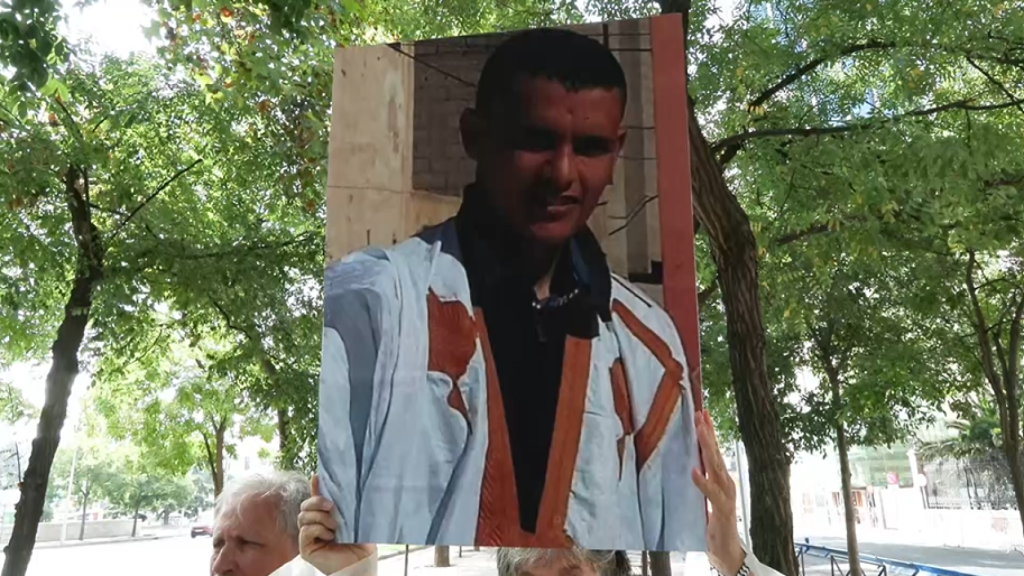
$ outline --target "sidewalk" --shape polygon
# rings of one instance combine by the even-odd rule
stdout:
[[[123,543],[137,542],[177,537],[183,537],[188,535],[180,531],[163,531],[161,532],[149,532],[143,533],[133,538],[130,536],[126,536],[106,538],[94,538],[83,540],[78,540],[77,537],[69,537],[62,543],[59,541],[37,542],[33,549],[56,548],[64,548]]]
[[[418,576],[498,576],[494,548],[482,548],[475,552],[472,547],[462,547],[462,557],[459,557],[459,548],[454,546],[449,549],[450,568],[437,568],[433,566],[434,554],[433,546],[409,552],[409,573]],[[383,559],[378,564],[378,576],[405,576],[404,554],[400,553],[396,556]],[[672,575],[684,575],[686,563],[684,555],[674,553],[671,557]],[[702,562],[703,556],[698,555],[693,566],[692,574],[710,574],[710,568],[706,561]],[[642,568],[640,552],[629,552],[633,574],[640,575]],[[704,570],[700,569],[703,564]]]
[[[858,525],[857,530],[858,541],[865,543],[892,544],[958,549],[962,548],[1001,551],[1005,552],[1013,549],[1015,544],[1023,547],[1019,540],[1002,535],[994,535],[992,539],[966,538],[961,525],[934,526],[930,532],[920,531],[877,528]],[[816,544],[816,539],[846,538],[845,527],[834,526],[830,527],[797,527],[794,536],[796,542],[804,542],[805,538],[809,538],[811,544]]]

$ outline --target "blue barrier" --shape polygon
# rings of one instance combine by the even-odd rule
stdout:
[[[897,560],[864,554],[859,554],[861,564],[877,567],[877,576],[975,576],[970,574],[938,567]],[[804,560],[808,557],[827,559],[830,561],[833,576],[849,576],[848,568],[844,570],[839,561],[850,559],[847,550],[811,545],[809,539],[802,543],[796,542],[794,546],[800,566],[802,575],[806,573]]]

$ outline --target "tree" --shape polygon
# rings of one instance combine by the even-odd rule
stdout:
[[[107,500],[123,513],[129,513],[133,519],[132,538],[136,537],[140,510],[153,511],[165,516],[172,512],[185,509],[194,495],[192,483],[185,476],[172,476],[160,472],[160,467],[148,461],[149,455],[131,447],[124,447],[108,482],[103,489]]]
[[[434,567],[450,567],[450,563],[449,546],[434,546]]]
[[[193,472],[190,476],[194,490],[194,496],[186,508],[186,515],[191,518],[197,518],[203,513],[212,508],[214,504],[214,488],[211,475],[208,471],[200,469]]]
[[[271,251],[283,243],[294,243],[295,226],[284,223],[294,213],[309,216],[295,198],[274,196],[272,186],[260,185],[239,194],[239,189],[258,177],[274,183],[279,173],[265,165],[274,153],[264,155],[254,112],[246,116],[235,109],[208,107],[205,91],[144,61],[105,58],[94,69],[74,63],[48,84],[45,100],[6,95],[0,109],[5,138],[0,139],[0,155],[9,160],[0,173],[0,243],[9,248],[0,254],[4,303],[0,311],[0,333],[7,335],[0,352],[3,362],[51,357],[46,398],[23,487],[4,576],[22,576],[29,558],[71,385],[78,371],[80,352],[92,359],[119,359],[107,365],[129,366],[158,350],[161,326],[145,311],[165,306],[175,269],[187,269],[188,262],[234,260],[238,255]],[[240,164],[203,165],[202,157],[242,151]],[[17,114],[25,101],[33,104],[27,117]],[[58,336],[49,350],[46,343],[55,332]]]
[[[941,295],[940,309],[950,314],[955,323],[946,332],[951,365],[964,374],[965,385],[960,388],[960,397],[981,394],[991,400],[990,418],[986,421],[983,411],[967,432],[968,444],[956,447],[962,457],[970,454],[966,450],[984,440],[1001,453],[1006,462],[1018,512],[1024,517],[1024,431],[1022,425],[1021,356],[1024,351],[1024,248],[1019,239],[1024,235],[1024,217],[1020,206],[1011,204],[1011,208],[998,211],[1001,218],[1011,217],[1009,228],[1001,230],[995,227],[975,228],[960,231],[954,243],[942,253],[933,257],[931,262],[946,281],[936,286]],[[1024,202],[1024,193],[1018,192],[1009,202]],[[962,400],[955,405],[962,412],[971,412]]]
[[[153,465],[174,475],[184,475],[198,467],[204,468],[212,482],[214,498],[219,495],[225,484],[224,456],[234,454],[235,440],[250,436],[261,436],[268,441],[271,434],[265,415],[251,405],[245,379],[252,380],[252,366],[247,357],[239,363],[236,351],[214,332],[187,341],[183,331],[174,327],[176,320],[162,330],[164,353],[127,368],[101,365],[95,386],[96,405],[104,417],[108,429],[115,438],[126,440],[149,451]]]
[[[14,387],[11,383],[0,380],[0,424],[20,425],[30,418],[34,417],[37,412],[36,408],[26,399],[20,389]],[[16,487],[22,480],[22,461],[23,457],[19,443],[15,440],[8,446],[0,446],[0,490]]]
[[[94,439],[88,438],[73,445],[58,450],[51,473],[50,487],[56,494],[63,494],[65,513],[70,512],[70,505],[73,501],[81,512],[78,539],[83,541],[89,503],[93,503],[112,479],[112,471],[115,461],[106,447]]]
[[[4,359],[37,359],[50,355],[45,400],[17,508],[11,544],[5,560],[4,576],[21,576],[27,566],[43,506],[47,481],[66,412],[71,386],[78,373],[87,326],[95,313],[124,315],[139,302],[136,266],[144,256],[135,250],[154,243],[145,236],[145,223],[159,211],[157,199],[162,193],[181,193],[181,177],[200,162],[188,146],[149,150],[140,156],[140,149],[170,137],[186,143],[189,126],[179,121],[183,100],[163,89],[169,84],[151,68],[132,69],[127,62],[106,59],[96,72],[76,67],[65,69],[61,80],[52,79],[46,86],[45,100],[7,94],[0,103],[0,119],[7,134],[0,141],[0,155],[9,160],[0,175],[0,197],[6,208],[0,212],[0,243],[10,248],[0,255],[4,268],[12,272],[3,276],[5,304],[0,311],[0,326],[7,335],[2,352]],[[103,296],[98,308],[93,307],[96,295]],[[55,333],[51,347],[44,344]],[[102,294],[98,292],[101,280],[105,282]]]
[[[1022,41],[1019,25],[1022,16],[984,2],[958,3],[959,17],[951,18],[938,6],[922,10],[899,3],[791,2],[749,2],[731,23],[708,25],[709,2],[660,1],[662,12],[682,12],[689,27],[691,161],[695,210],[701,231],[707,234],[726,315],[726,332],[740,432],[751,456],[753,549],[767,564],[785,573],[795,573],[788,485],[788,460],[777,420],[779,396],[773,398],[765,352],[763,290],[773,288],[773,279],[759,276],[759,265],[776,247],[852,225],[877,230],[879,223],[910,207],[900,201],[921,192],[944,188],[920,167],[970,164],[977,175],[976,151],[950,160],[965,147],[939,147],[947,122],[1002,117],[1022,106],[1014,91],[1022,84],[1015,54]],[[632,2],[596,3],[638,9]],[[983,146],[994,146],[998,140],[989,137]],[[1004,147],[997,154],[1001,160],[1010,152]],[[916,153],[899,158],[910,147]]]
[[[804,331],[809,350],[809,363],[822,385],[801,396],[803,428],[821,440],[832,439],[838,451],[851,574],[863,574],[859,559],[849,457],[850,446],[881,446],[904,440],[939,410],[949,383],[934,360],[939,348],[931,340],[926,321],[906,306],[907,258],[899,253],[860,257],[857,245],[837,235],[809,241],[801,250],[789,255],[790,264],[781,276],[794,283],[790,289],[782,288],[782,300],[789,322]],[[831,266],[824,267],[816,260],[829,259]]]
[[[18,424],[33,417],[36,411],[35,407],[27,400],[21,390],[14,387],[11,383],[4,381],[0,381],[0,423],[14,424]]]

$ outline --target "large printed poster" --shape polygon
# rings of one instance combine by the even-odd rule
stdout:
[[[689,477],[699,460],[693,417],[700,387],[694,380],[699,343],[677,331],[679,319],[663,311],[660,282],[666,299],[695,290],[669,290],[671,260],[661,247],[685,251],[692,271],[692,242],[676,246],[661,235],[674,221],[661,212],[682,197],[689,210],[688,184],[670,178],[686,149],[671,150],[672,132],[658,127],[672,101],[685,112],[685,81],[653,80],[660,49],[681,64],[682,45],[652,41],[653,18],[340,50],[336,53],[327,214],[327,259],[318,446],[321,491],[333,501],[340,542],[690,551],[704,549],[705,502]]]

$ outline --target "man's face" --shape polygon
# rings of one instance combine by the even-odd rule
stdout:
[[[545,79],[524,77],[519,80],[517,94],[508,98],[508,104],[497,105],[485,115],[471,109],[462,118],[463,141],[468,154],[478,162],[478,184],[516,235],[548,245],[561,245],[586,224],[607,186],[611,183],[617,156],[624,142],[625,132],[621,125],[623,104],[621,94],[617,90],[599,89],[568,90],[559,82]]]
[[[280,504],[277,498],[250,495],[243,498],[240,504],[234,509],[227,508],[215,519],[213,535],[213,552],[211,560],[211,576],[267,576],[294,558],[298,553],[297,543],[294,538],[280,528],[278,521],[278,512]]]
[[[562,560],[557,560],[548,563],[538,564],[529,567],[529,569],[520,571],[519,576],[598,576],[597,572],[593,566],[589,564],[582,564],[580,565]]]

